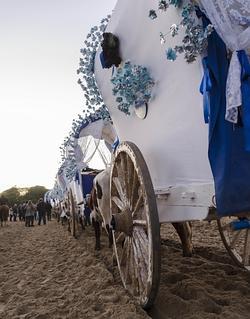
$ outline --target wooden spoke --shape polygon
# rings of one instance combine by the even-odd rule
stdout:
[[[112,199],[112,200],[121,211],[125,209],[124,202],[121,201],[117,196],[113,196]]]
[[[138,195],[137,195],[139,183],[137,174],[135,170],[133,172],[132,184],[131,191],[131,197],[130,206],[131,210],[133,209],[136,199]]]
[[[131,246],[129,241],[129,237],[127,240],[127,244],[126,251],[127,251],[126,256],[126,260],[125,273],[125,277],[124,279],[126,284],[132,284],[131,273],[130,266],[131,250]]]
[[[126,261],[129,256],[128,243],[128,236],[125,240],[121,256],[120,261],[121,266],[122,266],[126,265]]]
[[[118,267],[121,273],[123,274],[122,279],[125,288],[128,288],[125,286],[130,283],[128,263],[126,262],[129,260],[130,256],[130,247],[128,242],[129,238],[130,237],[126,237],[124,242],[123,249],[119,249],[117,245],[114,245],[114,249],[117,256],[119,256],[119,258],[117,258]],[[113,236],[114,244],[117,240],[115,237],[115,233],[113,230]]]
[[[148,262],[148,252],[146,255],[145,252],[141,247],[140,242],[137,237],[136,235],[134,239],[134,244],[135,244],[138,256],[139,256],[140,262],[142,273],[143,281],[145,284],[146,286],[147,282],[147,278]]]
[[[124,243],[125,246],[125,243],[126,239],[127,239],[125,234],[122,232],[117,236],[116,241],[116,243],[119,244]]]
[[[250,230],[248,229],[246,229],[245,242],[244,246],[243,259],[243,264],[246,266],[250,266]]]
[[[122,187],[120,180],[118,177],[114,177],[113,180],[115,186],[119,195],[121,200],[124,202],[126,202],[126,199],[123,188]]]
[[[129,202],[130,206],[131,204],[132,187],[133,179],[135,172],[132,161],[130,159],[128,155],[127,156],[127,195]]]
[[[133,211],[132,212],[132,217],[134,217],[140,208],[143,203],[143,196],[141,192],[138,198]]]
[[[129,240],[130,250],[130,271],[132,283],[132,289],[133,295],[138,295],[139,293],[137,277],[138,271],[138,266],[135,262],[135,258],[133,248],[132,238],[130,236]]]
[[[126,164],[125,153],[121,153],[119,159],[119,161],[117,163],[117,176],[121,185],[123,192],[124,196],[128,197],[127,196],[127,192],[126,177]]]
[[[231,225],[230,227],[231,222],[229,223],[228,223],[222,226],[222,230],[225,231],[231,230]]]
[[[137,266],[136,268],[135,266],[136,272],[136,276],[138,283],[138,289],[140,294],[143,294],[145,289],[145,288],[142,276],[143,276],[143,271],[140,260],[137,248],[134,240],[132,238],[133,253],[134,255],[135,263]]]
[[[133,220],[133,226],[146,226],[147,225],[147,221],[145,220],[139,220],[135,219],[137,220]]]
[[[127,158],[126,153],[121,153],[121,160],[120,171],[118,173],[118,177],[120,173],[121,174],[121,178],[123,182],[125,188],[125,192],[126,190],[127,191],[127,162]],[[127,193],[128,192],[126,192],[126,197],[127,195]]]
[[[139,228],[137,228],[135,233],[137,238],[138,243],[140,246],[140,248],[144,257],[145,257],[145,262],[148,266],[148,259],[146,258],[148,255],[149,254],[148,249],[149,244],[148,239],[144,231]]]
[[[236,231],[234,235],[233,233],[233,237],[231,241],[230,246],[233,250],[234,249],[236,244],[240,237],[242,233],[242,230],[238,230],[240,231]]]

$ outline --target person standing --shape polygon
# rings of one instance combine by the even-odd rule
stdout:
[[[13,215],[13,209],[11,206],[9,209],[9,220],[12,221]]]
[[[37,205],[38,217],[38,225],[42,225],[41,224],[42,219],[43,221],[44,226],[46,223],[46,204],[42,198],[41,197]]]
[[[22,212],[24,220],[26,223],[26,217],[25,219],[26,213],[26,209],[27,201],[23,203],[22,208],[22,210],[23,214]]]
[[[29,227],[34,226],[34,216],[36,209],[35,205],[33,204],[31,200],[29,200],[26,206],[26,212],[25,217],[26,221],[25,222],[25,226]]]
[[[18,212],[18,208],[17,204],[14,204],[13,209],[13,219],[15,223],[17,220]]]
[[[51,221],[51,216],[52,204],[51,206],[50,202],[46,202],[46,206],[47,216],[47,220],[50,221]]]
[[[18,206],[18,211],[19,221],[23,221],[23,216],[22,205],[21,202]]]

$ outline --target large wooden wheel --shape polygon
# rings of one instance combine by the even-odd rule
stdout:
[[[76,217],[76,211],[75,202],[72,190],[70,190],[70,210],[71,212],[70,225],[71,223],[70,228],[71,233],[76,239],[76,222],[77,224]]]
[[[223,217],[217,221],[220,234],[223,242],[229,254],[236,264],[240,266],[245,268],[250,271],[250,228],[241,228],[245,224],[250,223],[250,218],[244,217],[238,217],[232,216],[230,217]]]
[[[132,142],[123,142],[118,146],[111,170],[111,207],[114,245],[114,249],[121,278],[125,289],[136,298],[140,305],[145,309],[150,307],[153,303],[157,294],[160,277],[160,228],[155,194],[147,166],[139,149]]]

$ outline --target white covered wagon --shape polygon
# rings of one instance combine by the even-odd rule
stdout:
[[[121,67],[128,59],[133,64],[146,66],[155,82],[151,99],[148,105],[148,114],[142,121],[133,110],[130,117],[118,110],[116,98],[113,93],[111,78],[118,70],[114,68],[103,68],[100,59],[101,47],[97,53],[95,60],[95,77],[103,99],[108,108],[121,143],[116,150],[111,173],[111,211],[113,215],[114,241],[119,270],[125,288],[136,297],[144,308],[151,306],[157,293],[160,273],[160,223],[209,219],[210,211],[215,211],[214,183],[208,159],[208,128],[203,119],[203,99],[198,89],[203,75],[201,57],[189,65],[181,55],[174,63],[166,60],[164,49],[159,40],[159,31],[168,29],[180,19],[178,10],[174,7],[169,8],[167,12],[154,21],[148,18],[148,13],[155,5],[155,1],[149,0],[119,0],[114,10],[113,14],[105,32],[111,32],[120,39]],[[235,232],[228,223],[224,226],[218,221],[223,240],[235,260],[241,265],[250,268],[250,241],[249,228]],[[176,41],[171,35],[168,39],[168,46],[174,46]]]

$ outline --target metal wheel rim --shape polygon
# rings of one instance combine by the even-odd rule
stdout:
[[[132,213],[133,224],[131,235],[127,235],[123,232],[113,231],[114,249],[121,278],[124,286],[127,291],[136,298],[139,304],[145,309],[150,307],[153,303],[157,294],[160,277],[160,231],[157,207],[155,196],[150,176],[145,162],[138,148],[132,142],[123,142],[119,146],[116,152],[116,157],[113,163],[111,171],[111,189],[110,204],[112,214],[120,214],[128,209],[130,209],[128,214]],[[136,183],[138,183],[138,193],[134,195],[136,187]]]
[[[235,231],[230,227],[230,223],[238,217],[222,217],[221,219],[217,220],[218,228],[224,245],[228,252],[230,256],[237,265],[246,269],[250,272],[250,229],[243,229]]]

